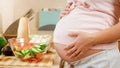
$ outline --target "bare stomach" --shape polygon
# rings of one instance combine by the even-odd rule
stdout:
[[[64,49],[66,46],[67,45],[56,43],[55,42],[54,46],[57,52],[62,59],[68,62],[71,62],[76,61],[91,55],[97,53],[101,51],[102,51],[104,50],[99,50],[91,49],[85,53],[86,54],[81,55],[81,57],[75,60],[73,59],[69,59],[68,56],[64,55],[66,54],[66,51]]]

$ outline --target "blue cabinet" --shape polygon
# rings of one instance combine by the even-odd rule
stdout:
[[[42,9],[39,13],[39,29],[42,30],[53,30],[56,24],[59,20],[60,9],[56,9],[55,11],[42,11]]]

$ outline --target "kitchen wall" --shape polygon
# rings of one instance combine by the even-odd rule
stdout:
[[[38,22],[37,18],[38,20],[38,16],[37,15],[40,9],[43,8],[61,8],[65,7],[66,1],[64,0],[51,0],[53,1],[49,0],[0,0],[1,5],[0,6],[3,8],[1,9],[0,10],[2,14],[1,13],[2,18],[1,17],[0,19],[2,19],[2,24],[1,23],[0,25],[2,25],[2,28],[0,26],[0,30],[3,29],[2,31],[5,32],[5,31],[12,22],[19,18],[24,14],[31,8],[34,10],[35,14],[34,13],[35,18],[32,22],[32,23],[29,24],[32,25],[32,31],[37,29]]]
[[[64,0],[51,0],[53,1],[49,0],[15,0],[15,2],[14,15],[15,15],[14,18],[17,19],[20,17],[31,8],[34,10],[34,16],[35,18],[29,23],[30,27],[30,29],[31,31],[30,30],[31,33],[37,30],[38,28],[38,12],[39,12],[41,8],[61,8],[61,10],[64,6],[65,8],[66,1]]]
[[[2,23],[1,12],[0,13],[0,35],[2,32]]]
[[[1,10],[0,13],[0,35],[2,32],[2,21]],[[1,9],[1,2],[0,4],[0,11]]]
[[[14,19],[14,0],[0,0],[0,4],[1,8],[0,10],[1,16],[1,18],[0,18],[2,22],[0,25],[1,25],[0,30],[2,30],[3,33],[12,22]]]
[[[24,13],[29,9],[31,8],[34,9],[35,12],[37,12],[42,8],[63,8],[65,6],[66,2],[65,0],[51,0],[53,1],[49,0],[14,0],[15,2],[15,7],[14,11],[15,15],[15,18],[22,16],[23,14]]]

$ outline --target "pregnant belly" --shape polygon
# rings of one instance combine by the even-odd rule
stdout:
[[[90,33],[97,32],[98,32],[107,28],[110,27],[108,24],[107,22],[106,24],[105,17],[101,17],[101,14],[92,12],[91,13],[90,15],[88,11],[88,14],[87,12],[83,13],[79,13],[82,12],[78,9],[73,10],[69,15],[68,15],[61,19],[56,25],[56,27],[54,31],[53,37],[53,41],[58,44],[55,44],[56,49],[60,56],[64,59],[66,57],[65,55],[66,51],[64,51],[64,49],[66,46],[67,45],[72,43],[73,41],[74,43],[75,37],[72,37],[68,36],[68,34],[75,31],[76,32],[77,32],[81,31]],[[95,53],[100,51],[102,50],[97,50],[97,51],[92,50],[90,51],[83,56],[81,57],[84,57]],[[99,15],[96,15],[97,14]]]
[[[74,60],[75,59],[70,59],[69,56],[64,55],[66,54],[66,51],[64,49],[66,46],[67,45],[56,43],[54,45],[57,52],[62,59],[68,62],[73,62],[81,59],[88,56],[99,52],[103,50],[99,50],[91,49],[89,50],[85,53],[81,55],[78,59]]]
[[[101,17],[101,14],[96,15],[95,16],[93,12],[92,15],[87,13],[88,12],[84,13],[80,13],[80,10],[78,9],[76,9],[74,10],[68,15],[63,18],[56,24],[56,29],[55,27],[53,38],[54,42],[64,44],[66,45],[69,44],[74,41],[75,38],[73,37],[68,36],[68,34],[75,31],[79,32],[80,31],[87,32],[91,33],[100,31],[109,27],[109,26],[106,22],[104,18],[105,17]]]
[[[106,28],[105,25],[95,22],[89,22],[91,21],[88,22],[84,20],[80,20],[82,19],[78,20],[65,19],[67,18],[60,20],[56,26],[53,37],[54,42],[64,44],[66,45],[72,43],[74,41],[75,37],[70,37],[68,34],[72,32],[77,32],[81,31],[91,33],[100,31]]]

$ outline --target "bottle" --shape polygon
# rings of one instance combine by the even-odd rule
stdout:
[[[27,17],[22,17],[21,19],[20,17],[19,23],[17,35],[17,38],[24,38],[24,42],[28,43],[29,41],[29,22]]]

